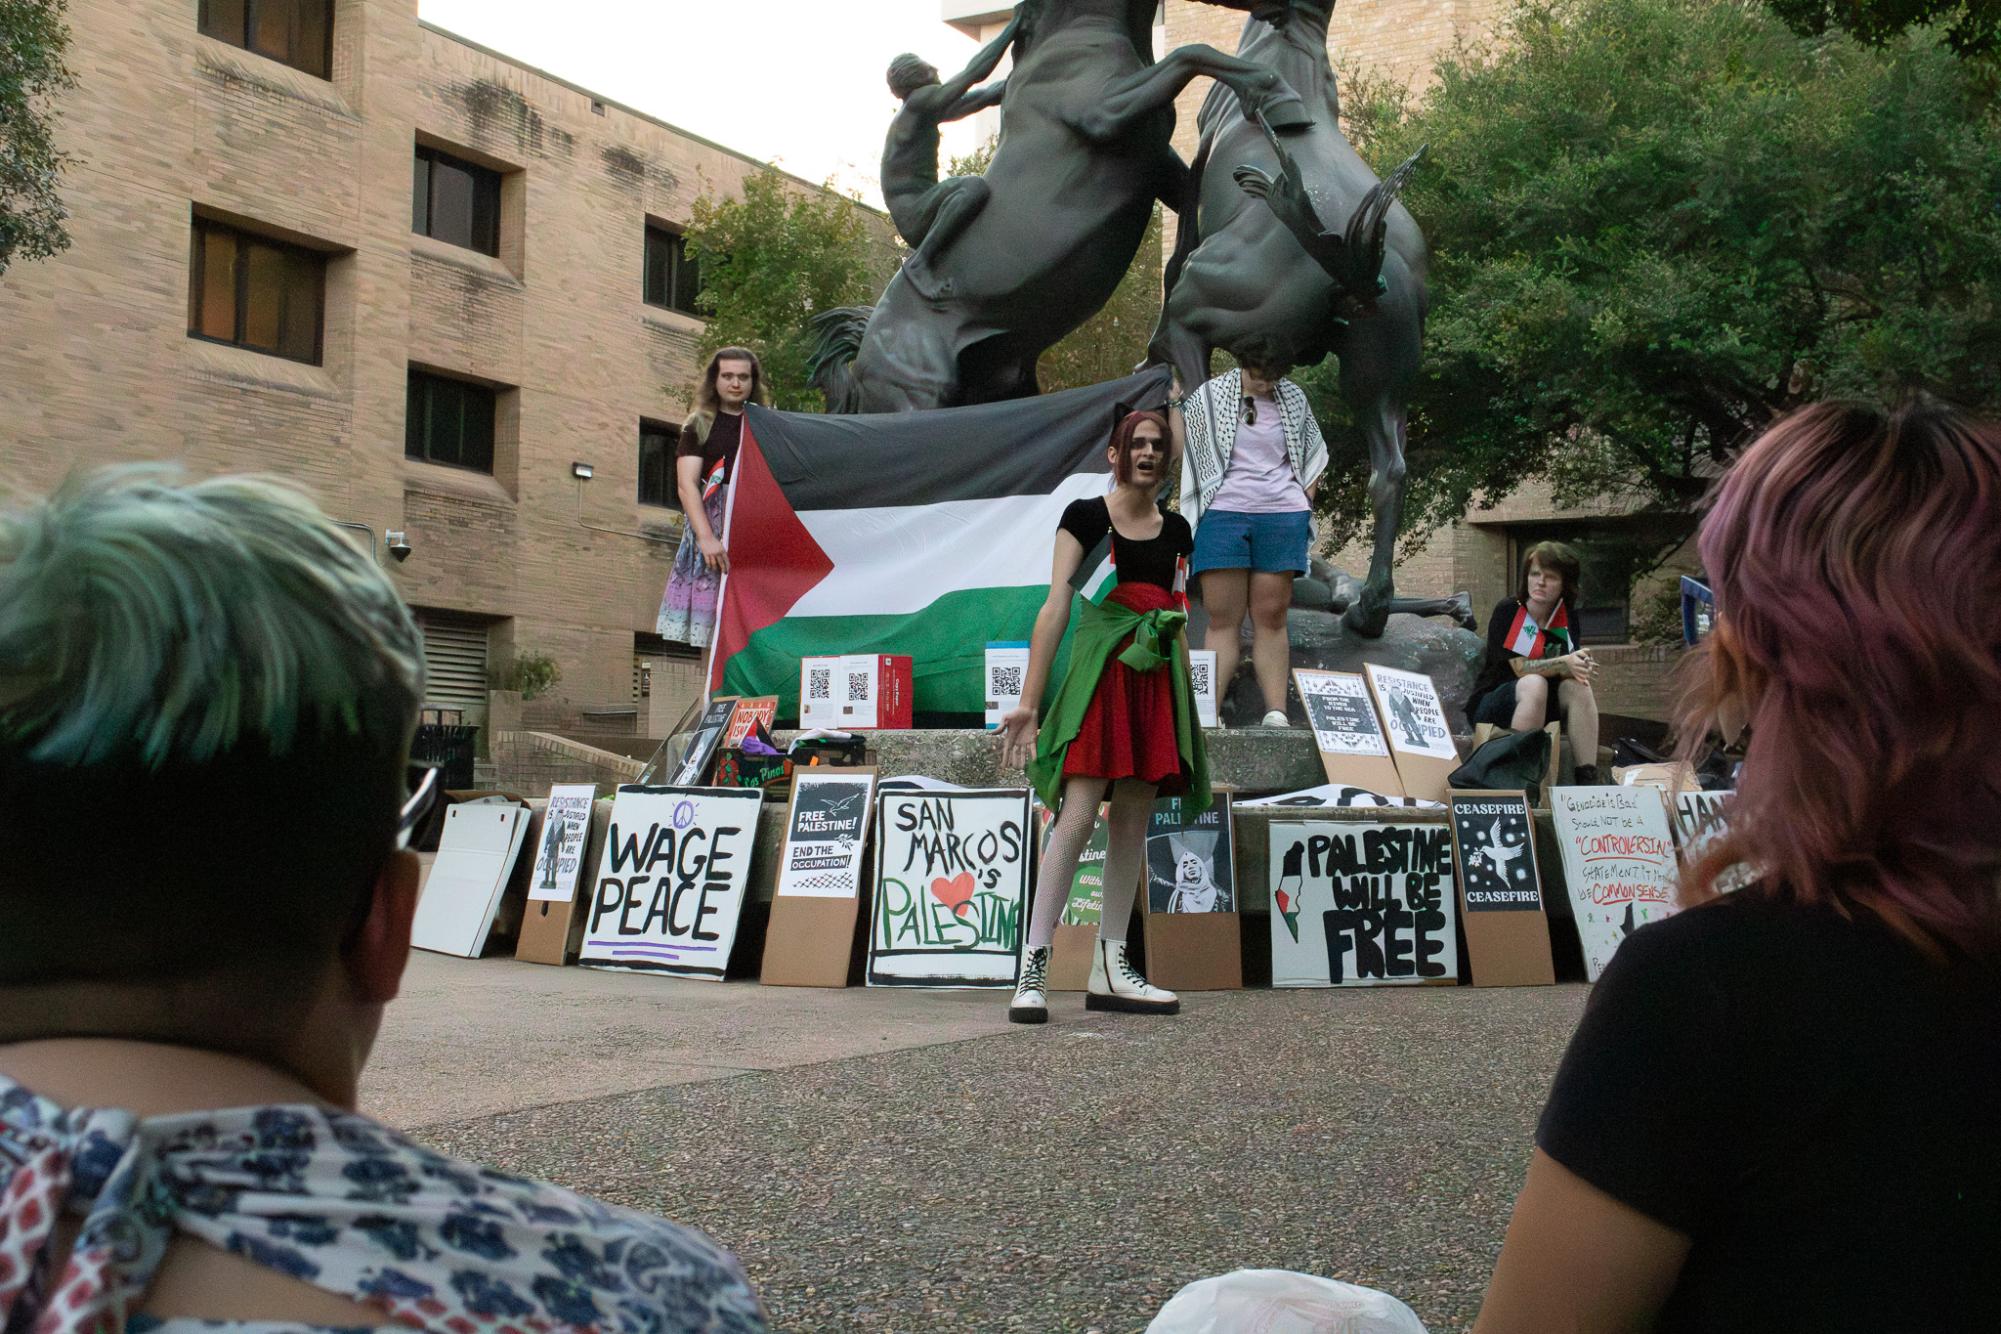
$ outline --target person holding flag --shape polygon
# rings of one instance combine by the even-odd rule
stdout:
[[[1517,595],[1499,602],[1490,616],[1485,662],[1466,707],[1470,723],[1503,725],[1519,732],[1541,729],[1547,720],[1552,697],[1572,742],[1577,784],[1597,783],[1598,706],[1591,686],[1596,666],[1588,650],[1580,647],[1577,629],[1580,563],[1577,551],[1562,542],[1546,541],[1533,545],[1525,555]]]
[[[1100,926],[1086,998],[1087,1009],[1163,1014],[1178,1012],[1176,994],[1150,984],[1126,954],[1126,930],[1144,862],[1147,829],[1156,792],[1181,795],[1187,814],[1207,809],[1211,800],[1206,757],[1189,674],[1185,640],[1187,567],[1194,539],[1187,521],[1156,503],[1170,460],[1167,420],[1157,411],[1121,412],[1106,449],[1116,482],[1109,495],[1071,502],[1058,524],[1050,589],[1036,619],[1021,704],[999,723],[1004,764],[1025,764],[1029,781],[1056,816],[1042,859],[1010,1021],[1045,1023],[1047,974],[1054,932],[1101,803],[1110,795],[1109,836]],[[1100,605],[1084,600],[1066,671],[1042,720],[1038,707],[1071,612],[1073,578],[1086,554],[1109,537],[1117,583]]]
[[[706,364],[694,411],[681,428],[675,462],[678,495],[684,515],[684,530],[658,614],[656,632],[666,639],[706,648],[714,634],[720,578],[728,567],[728,556],[721,535],[730,482],[742,436],[744,406],[749,402],[770,405],[757,356],[747,348],[731,346],[718,350]]]

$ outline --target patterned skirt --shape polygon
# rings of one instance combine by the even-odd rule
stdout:
[[[686,643],[697,648],[708,646],[712,639],[717,616],[717,595],[721,576],[706,565],[692,524],[687,524],[681,539],[657,615],[656,632],[666,640]],[[720,486],[704,502],[704,512],[712,532],[721,533],[728,489]]]

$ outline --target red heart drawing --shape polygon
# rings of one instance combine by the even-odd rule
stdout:
[[[970,872],[962,872],[951,879],[940,878],[933,881],[931,888],[932,894],[956,916],[964,915],[974,894],[974,878]]]

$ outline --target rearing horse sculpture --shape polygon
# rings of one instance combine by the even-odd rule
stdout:
[[[1103,307],[1130,266],[1158,200],[1180,201],[1187,186],[1187,170],[1172,149],[1173,99],[1192,79],[1207,74],[1229,89],[1211,95],[1250,105],[1280,134],[1300,134],[1310,121],[1297,96],[1272,69],[1200,45],[1178,48],[1156,63],[1151,56],[1151,20],[1157,0],[1026,0],[1002,106],[1003,132],[985,177],[988,203],[940,253],[898,271],[871,312],[852,308],[823,313],[811,374],[834,412],[904,411],[1032,396],[1039,356]],[[1273,0],[1207,0],[1235,7],[1277,12]]]
[[[1172,365],[1184,387],[1206,381],[1213,349],[1255,347],[1273,361],[1310,367],[1332,352],[1339,357],[1341,393],[1361,425],[1370,452],[1373,543],[1369,574],[1343,619],[1359,635],[1378,637],[1392,608],[1394,550],[1405,488],[1406,394],[1417,371],[1427,302],[1427,249],[1415,221],[1393,198],[1416,158],[1381,183],[1339,130],[1337,84],[1327,55],[1327,29],[1336,0],[1288,0],[1283,19],[1245,24],[1239,57],[1281,76],[1304,100],[1313,125],[1280,139],[1219,90],[1212,90],[1199,112],[1200,143],[1191,171],[1191,208],[1181,212],[1176,246],[1165,275],[1167,290],[1149,358]]]

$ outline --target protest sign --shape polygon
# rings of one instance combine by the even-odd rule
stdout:
[[[1157,797],[1149,822],[1146,847],[1147,911],[1144,925],[1149,976],[1160,985],[1177,990],[1237,989],[1242,986],[1241,936],[1235,873],[1234,836],[1229,793],[1217,790],[1210,808],[1197,814],[1186,811],[1179,796]]]
[[[542,817],[535,858],[528,887],[529,901],[573,902],[582,867],[582,857],[588,837],[591,809],[596,793],[596,784],[553,785]]]
[[[1016,979],[1025,924],[1029,855],[1027,791],[1026,790],[885,791],[878,798],[875,893],[871,916],[867,981],[869,986],[1010,987]]]
[[[1460,762],[1449,724],[1432,680],[1425,675],[1367,663],[1365,671],[1405,793],[1411,796],[1443,801],[1450,785],[1450,777]]]
[[[570,899],[527,902],[514,955],[520,961],[562,967],[578,954],[588,905],[580,902],[574,888],[590,884],[590,874],[599,859],[608,828],[611,800],[592,800],[583,812],[585,823],[577,859],[577,876]],[[532,843],[536,836],[532,829],[529,836]],[[565,789],[552,789],[552,802],[554,793]],[[593,794],[596,786],[588,785]]]
[[[1272,806],[1306,809],[1403,808],[1410,809],[1444,809],[1444,802],[1412,797],[1394,797],[1343,784],[1325,784],[1302,790],[1234,802],[1237,810]]]
[[[846,986],[861,895],[861,879],[875,775],[874,768],[811,767],[795,771],[760,974],[764,985]]]
[[[579,963],[589,966],[645,971],[722,981],[734,940],[750,872],[761,793],[741,789],[627,785],[617,790],[591,896]]]
[[[521,851],[529,815],[527,808],[510,803],[457,803],[446,809],[437,855],[424,882],[412,927],[411,944],[417,948],[464,957],[478,957],[484,946],[502,895]]]
[[[762,726],[768,733],[775,723],[778,700],[775,694],[742,698],[737,701],[721,746],[725,750],[740,749],[756,727]]]
[[[1327,776],[1332,784],[1351,785],[1389,796],[1402,796],[1406,793],[1386,743],[1365,678],[1356,674],[1296,668],[1293,673]]]
[[[1728,831],[1728,808],[1736,792],[1694,789],[1677,793],[1675,797],[1676,829],[1680,865],[1684,872],[1691,870]],[[1754,878],[1748,866],[1738,864],[1726,868],[1714,878],[1714,887],[1718,893],[1732,892],[1752,882]]]
[[[1597,981],[1620,943],[1638,927],[1674,913],[1678,874],[1663,792],[1653,787],[1588,786],[1555,788],[1551,794],[1553,819],[1564,867],[1565,881],[1589,981]]]
[[[1534,849],[1533,829],[1526,795],[1519,791],[1454,791],[1450,794],[1451,826],[1471,978],[1475,986],[1549,985],[1555,981],[1547,921]]]
[[[1449,828],[1441,824],[1307,820],[1269,825],[1269,864],[1273,878],[1271,924],[1273,986],[1278,987],[1456,984],[1458,971],[1455,888]]]
[[[672,779],[672,784],[682,786],[699,783],[705,776],[735,713],[737,696],[723,696],[712,700],[704,710]]]

